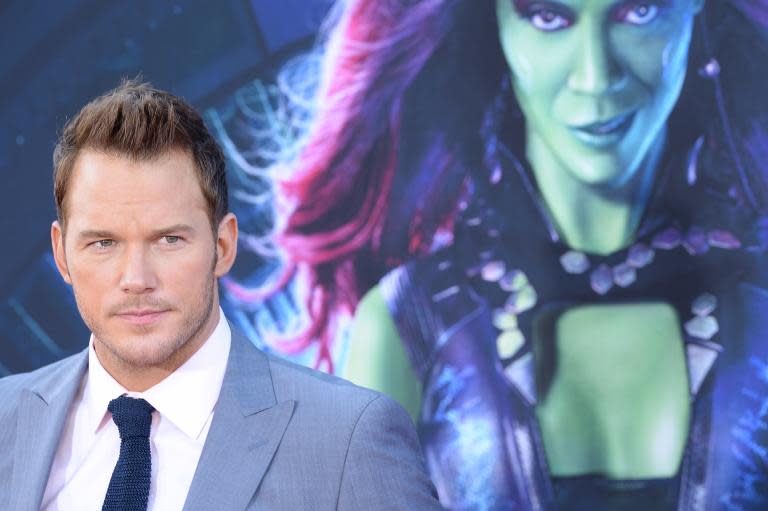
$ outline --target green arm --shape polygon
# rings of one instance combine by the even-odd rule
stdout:
[[[373,287],[363,298],[359,304],[352,324],[349,357],[344,376],[354,383],[384,393],[397,401],[406,408],[414,420],[417,421],[421,398],[420,384],[413,370],[396,327],[381,293],[378,287]]]

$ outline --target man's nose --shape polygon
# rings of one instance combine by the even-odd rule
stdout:
[[[153,269],[149,251],[144,248],[136,247],[126,251],[122,262],[120,287],[123,291],[128,293],[139,294],[154,290],[157,284],[156,275]]]
[[[603,95],[616,89],[625,78],[624,72],[620,64],[614,56],[608,34],[604,27],[596,20],[585,21],[581,29],[578,45],[574,53],[574,59],[568,81],[569,88],[575,92],[581,94],[595,96]]]

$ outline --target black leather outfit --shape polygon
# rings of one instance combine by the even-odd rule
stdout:
[[[453,510],[558,510],[751,511],[768,510],[768,295],[764,247],[755,246],[749,227],[755,223],[744,219],[731,198],[712,194],[705,183],[687,184],[685,177],[664,173],[636,237],[649,245],[658,233],[673,226],[686,234],[694,226],[732,230],[742,243],[738,249],[707,247],[694,256],[682,246],[656,250],[653,263],[637,270],[637,281],[626,287],[614,286],[602,296],[590,287],[589,273],[569,274],[562,269],[559,258],[567,249],[549,222],[527,173],[512,160],[499,183],[476,191],[456,228],[453,243],[427,257],[398,267],[383,278],[379,284],[423,389],[419,431],[429,468],[444,507]],[[535,377],[542,361],[534,359],[530,340],[533,320],[543,312],[577,304],[661,301],[674,305],[683,323],[691,317],[691,301],[705,292],[715,296],[718,304],[714,314],[720,330],[707,340],[684,332],[691,396],[691,424],[682,464],[675,478],[647,481],[615,481],[595,476],[553,479],[549,473],[534,408],[545,383]],[[495,283],[481,278],[483,264],[502,260],[506,269],[522,269],[539,297],[535,306],[517,317],[526,342],[513,356],[502,360],[496,349],[497,328],[493,324],[493,311],[503,306],[509,296]],[[604,257],[588,255],[592,269],[603,263],[613,267],[627,257],[626,250]]]

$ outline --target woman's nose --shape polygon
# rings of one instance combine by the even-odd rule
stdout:
[[[585,95],[600,96],[615,90],[624,79],[622,68],[613,54],[609,39],[609,35],[603,27],[596,21],[588,21],[582,27],[578,46],[574,52],[574,59],[568,79],[568,85],[574,92]]]

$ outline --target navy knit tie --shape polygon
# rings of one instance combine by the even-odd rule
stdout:
[[[102,509],[102,511],[146,511],[148,502],[151,476],[151,462],[149,436],[154,408],[144,400],[122,396],[110,401],[108,408],[119,431],[121,442],[119,458],[112,474]]]

